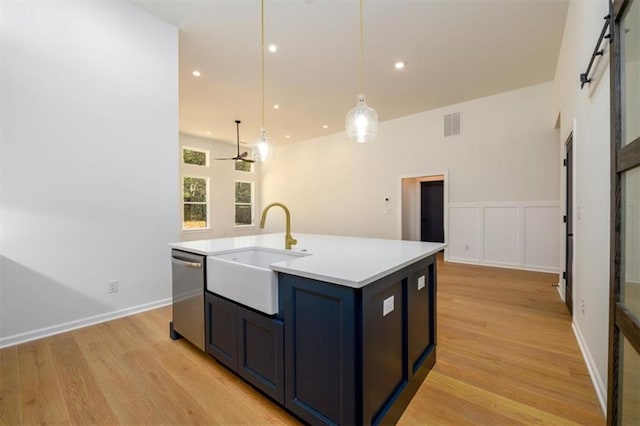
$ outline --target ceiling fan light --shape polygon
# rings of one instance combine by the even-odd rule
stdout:
[[[261,135],[256,141],[253,146],[252,154],[253,158],[257,161],[263,162],[268,161],[273,159],[273,152],[274,154],[273,144],[272,140],[266,136],[266,130],[261,128]]]
[[[365,143],[376,140],[378,131],[378,117],[376,111],[367,105],[364,94],[360,94],[358,97],[358,102],[356,106],[347,113],[345,121],[345,127],[347,138],[351,141],[359,143]]]

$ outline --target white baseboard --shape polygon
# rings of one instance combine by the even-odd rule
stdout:
[[[455,263],[468,264],[472,265],[493,267],[537,272],[554,273],[559,273],[559,268],[543,267],[526,265],[522,265],[498,263],[485,262],[469,259],[451,257],[447,258],[445,256],[445,261]]]
[[[157,301],[106,313],[47,327],[6,337],[0,338],[0,349],[39,339],[53,335],[66,332],[115,319],[128,316],[164,306],[170,305],[172,301],[171,297]]]
[[[607,394],[606,387],[603,382],[602,379],[598,373],[595,363],[587,346],[583,336],[575,322],[572,322],[572,327],[584,359],[598,399],[600,403],[603,414],[606,416],[607,404],[606,400],[607,398]]]
[[[558,282],[557,286],[557,290],[562,301],[566,303],[565,296],[565,295],[561,288],[561,282]]]

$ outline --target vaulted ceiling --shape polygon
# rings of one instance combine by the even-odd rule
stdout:
[[[376,109],[381,121],[551,80],[555,70],[568,4],[566,0],[364,0],[365,93],[369,104]],[[359,0],[265,0],[265,44],[277,44],[277,53],[265,52],[266,129],[276,143],[290,142],[342,131],[346,112],[355,105],[359,91]],[[261,125],[260,56],[261,37],[259,0],[132,0],[136,4],[179,28],[180,130],[185,133],[223,141],[235,141],[235,119],[243,120],[240,139],[250,141],[258,136]],[[398,60],[407,64],[401,71],[393,68]],[[201,71],[200,78],[192,74],[193,70]]]

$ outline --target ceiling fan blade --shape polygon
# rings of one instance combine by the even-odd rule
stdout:
[[[235,121],[236,125],[237,139],[236,145],[237,149],[237,155],[233,157],[229,158],[214,158],[214,160],[228,160],[241,161],[251,163],[255,162],[256,161],[246,158],[248,156],[248,152],[246,152],[240,153],[239,127],[240,122],[241,123],[240,119]]]
[[[241,153],[238,159],[248,163],[254,163],[255,161],[255,160],[248,158],[247,159],[248,152],[244,151],[246,152]]]

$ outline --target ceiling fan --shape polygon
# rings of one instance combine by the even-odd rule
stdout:
[[[235,120],[237,131],[237,155],[233,157],[227,158],[214,158],[214,160],[230,160],[241,161],[249,163],[253,163],[256,161],[254,160],[246,157],[248,156],[248,152],[246,152],[240,153],[239,126],[241,122],[240,120]]]

